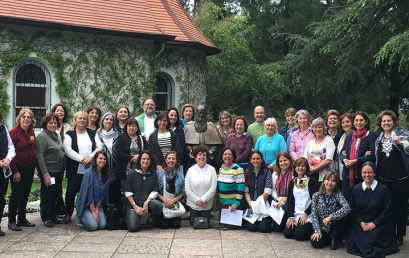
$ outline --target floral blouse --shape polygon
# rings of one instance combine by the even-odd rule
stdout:
[[[98,205],[98,201],[101,200],[103,201],[105,198],[105,194],[106,186],[100,179],[97,172],[93,171],[94,187],[92,195],[92,204],[93,202],[95,207],[96,206]],[[100,206],[101,208],[102,206],[102,202]]]

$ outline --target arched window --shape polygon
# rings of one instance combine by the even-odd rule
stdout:
[[[157,74],[155,98],[156,104],[155,112],[158,113],[165,112],[165,114],[170,107],[171,107],[172,103],[172,98],[171,100],[172,92],[172,88],[171,83],[166,75],[162,74]]]
[[[40,128],[40,120],[47,112],[47,110],[50,105],[50,93],[51,79],[50,74],[46,67],[37,61],[25,61],[18,66],[14,81],[14,99],[15,117],[17,116],[22,108],[28,108],[32,110],[37,121],[35,128]]]

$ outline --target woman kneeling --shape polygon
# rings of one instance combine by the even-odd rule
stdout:
[[[98,151],[93,158],[92,166],[84,174],[80,190],[77,197],[76,206],[77,213],[76,214],[80,219],[84,228],[89,231],[93,231],[99,229],[105,229],[106,225],[106,219],[102,204],[106,196],[106,184],[109,167],[107,159],[107,154],[103,151]]]

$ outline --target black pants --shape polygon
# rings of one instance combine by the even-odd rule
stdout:
[[[284,236],[289,239],[294,239],[298,241],[304,241],[309,240],[313,232],[313,228],[311,223],[307,222],[306,224],[302,225],[298,223],[298,225],[293,228],[285,228],[283,232]]]
[[[8,184],[9,178],[4,178],[4,176],[2,172],[0,175],[0,222],[1,224],[2,216],[4,211],[5,203],[6,203],[5,198],[6,192],[7,194]]]
[[[181,225],[181,217],[169,218],[171,219],[164,218],[163,213],[161,213],[157,216],[157,220],[161,229],[170,229],[168,228],[175,229],[179,229]]]
[[[336,221],[332,221],[332,225],[329,231],[330,232],[327,232],[321,229],[321,232],[322,236],[320,240],[316,241],[311,240],[311,245],[316,248],[322,248],[330,244],[332,240],[332,239],[336,239],[337,241],[341,241],[342,237],[343,233],[344,235],[345,229],[346,220],[344,217],[343,219]]]
[[[388,187],[391,196],[392,212],[392,221],[394,226],[395,232],[397,237],[402,237],[406,236],[406,232],[407,216],[408,213],[407,206],[409,194],[409,178],[407,178],[402,180],[388,181],[383,180],[379,178],[379,182],[380,182]]]
[[[130,209],[128,210],[127,211],[127,215],[126,220],[129,233],[130,232],[135,232],[139,230],[140,226],[140,221],[142,217],[136,213],[134,209]],[[160,213],[162,213],[162,207],[163,207],[162,203],[158,200],[153,200],[149,202],[148,207],[148,214],[149,212],[151,218],[155,220]]]
[[[34,172],[35,168],[27,168],[16,166],[20,174],[21,178],[20,182],[17,183],[11,180],[11,188],[12,190],[9,202],[9,212],[8,216],[9,220],[9,223],[16,223],[16,212],[18,208],[18,220],[23,221],[26,219],[26,208],[28,197],[30,193],[33,180]]]
[[[207,217],[209,220],[210,223],[210,218],[211,210],[203,210],[201,211],[195,210],[191,208],[190,211],[191,216],[190,220],[190,224],[193,225],[193,222],[194,218],[199,217]]]
[[[83,176],[82,174],[78,174],[74,177],[68,177],[68,181],[66,195],[65,201],[66,203],[66,215],[68,216],[72,216],[74,209],[74,203],[76,194],[79,192],[81,185]]]
[[[41,194],[40,214],[43,222],[54,219],[55,215],[55,209],[57,201],[58,194],[60,193],[62,181],[61,178],[61,173],[59,172],[49,172],[50,176],[55,178],[55,184],[48,186],[44,185],[44,180],[42,175],[40,175],[41,185]]]

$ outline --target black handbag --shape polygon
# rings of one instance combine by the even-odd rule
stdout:
[[[127,229],[126,218],[126,211],[122,209],[117,208],[115,205],[109,205],[106,209],[105,216],[106,214],[107,228],[109,230],[125,230]]]
[[[209,219],[206,217],[197,217],[193,218],[193,228],[196,229],[208,229],[209,227]]]

